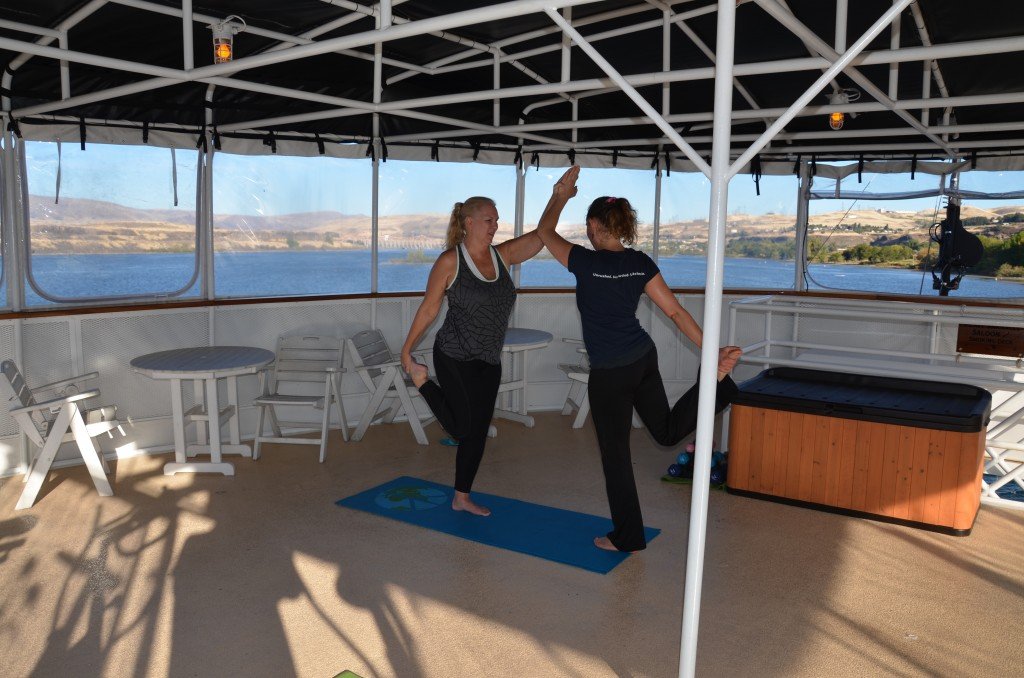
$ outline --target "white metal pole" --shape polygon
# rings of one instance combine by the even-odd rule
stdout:
[[[61,91],[61,99],[65,100],[71,97],[70,79],[69,62],[66,60],[60,60],[59,64]],[[58,41],[59,48],[66,50],[69,48],[68,39],[68,33],[65,31],[60,34]]]
[[[21,277],[20,260],[15,244],[17,240],[16,220],[16,197],[17,192],[15,151],[13,143],[14,137],[13,133],[7,129],[8,118],[4,115],[0,120],[2,126],[3,142],[2,157],[4,170],[3,175],[2,205],[3,209],[3,240],[5,275],[7,281],[6,306],[16,311],[22,308],[17,292],[19,287],[14,283]]]
[[[728,202],[731,119],[736,6],[734,0],[718,0],[716,66],[711,174],[711,195],[701,359],[695,457],[686,566],[685,585],[679,664],[679,677],[692,678],[696,671],[696,656],[707,523],[712,444],[716,397],[718,350],[720,338],[724,258],[724,239]]]
[[[809,185],[811,180],[809,163],[801,161],[798,180],[798,186],[797,209],[795,227],[796,240],[795,247],[795,274],[794,289],[803,292],[806,288],[806,279],[805,275],[807,264],[806,244],[809,215]]]
[[[846,51],[848,10],[848,0],[836,0],[835,37],[834,47],[836,52],[841,54]]]
[[[573,40],[623,91],[694,164],[705,176],[710,175],[710,168],[707,163],[664,119],[608,61],[553,9],[546,9],[548,16],[568,34]]]
[[[898,99],[898,81],[899,63],[895,62],[890,64],[889,73],[888,95],[890,99],[894,101]],[[895,16],[890,28],[890,49],[894,51],[899,48],[901,39],[901,30],[902,14]],[[893,0],[894,5],[898,0]]]
[[[661,210],[662,194],[662,182],[661,159],[660,155],[656,162],[655,173],[655,187],[654,210],[652,241],[652,257],[656,263],[659,257],[660,239]]]
[[[193,28],[192,24],[193,20],[192,4],[192,0],[182,0],[182,8],[181,13],[182,17],[183,55],[183,66],[184,70],[189,71],[193,69],[194,63]]]

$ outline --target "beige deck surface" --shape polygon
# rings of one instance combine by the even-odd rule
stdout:
[[[161,475],[167,456],[129,458],[115,463],[114,498],[99,499],[83,467],[55,471],[32,510],[13,511],[22,479],[0,480],[0,654],[4,676],[333,676],[347,667],[362,676],[675,676],[677,669],[690,488],[658,481],[674,454],[651,444],[643,431],[634,432],[634,461],[646,523],[664,531],[648,548],[604,576],[334,506],[333,501],[404,474],[448,484],[453,476],[454,448],[416,445],[406,424],[372,427],[363,442],[344,444],[336,431],[325,465],[317,464],[315,448],[270,445],[259,462],[236,458],[237,476]],[[972,537],[960,538],[711,492],[698,670],[704,676],[867,676],[893,675],[1008,676],[1024,673],[1024,512],[982,508]],[[558,414],[540,414],[534,430],[502,421],[483,462],[475,489],[553,506],[608,515],[592,429],[573,431]],[[433,442],[442,436],[436,424],[427,429]]]

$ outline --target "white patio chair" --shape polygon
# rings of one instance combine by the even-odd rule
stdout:
[[[279,338],[272,371],[265,384],[262,394],[253,400],[259,411],[256,437],[254,441],[253,460],[259,459],[262,443],[269,442],[291,444],[319,445],[319,461],[324,463],[330,423],[331,405],[337,405],[343,440],[348,441],[348,426],[341,394],[341,382],[343,370],[344,341],[340,338],[315,336],[292,336]],[[281,425],[307,428],[310,422],[284,421],[277,416],[276,407],[310,407],[322,411],[320,434],[318,438],[283,436]],[[270,420],[273,436],[263,436],[266,417]],[[320,386],[320,393],[312,394],[314,386]]]
[[[581,356],[581,362],[574,364],[560,363],[556,366],[565,373],[570,382],[570,386],[561,413],[565,415],[576,413],[572,426],[573,430],[582,428],[590,410],[588,388],[590,369],[586,350],[581,339],[563,338],[563,342],[578,345],[577,351]],[[634,409],[632,416],[632,428],[642,428],[642,423]]]
[[[351,361],[351,369],[357,373],[371,395],[367,406],[352,436],[352,441],[360,441],[371,423],[379,419],[387,423],[393,422],[396,416],[404,410],[417,442],[426,446],[428,442],[423,426],[433,420],[431,416],[421,420],[413,402],[413,397],[422,397],[412,381],[405,376],[399,359],[394,356],[380,330],[366,330],[347,339]],[[382,412],[382,406],[388,407]]]
[[[6,359],[0,366],[3,377],[0,381],[4,386],[13,405],[8,411],[23,432],[39,449],[33,456],[25,475],[26,484],[15,509],[30,508],[34,503],[62,443],[74,440],[99,494],[103,496],[112,496],[113,492],[106,474],[110,471],[107,463],[94,444],[92,438],[106,432],[111,437],[114,429],[124,436],[124,431],[116,417],[116,406],[104,406],[87,410],[82,407],[85,401],[101,395],[97,389],[81,390],[81,383],[99,376],[95,372],[32,388],[28,387],[16,364]]]

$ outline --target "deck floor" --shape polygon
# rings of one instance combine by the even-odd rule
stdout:
[[[128,458],[115,463],[113,498],[99,499],[82,466],[55,471],[31,510],[14,512],[21,478],[0,480],[0,651],[6,676],[302,676],[328,678],[348,668],[362,676],[675,676],[677,672],[690,489],[658,480],[674,453],[652,444],[642,430],[633,433],[634,463],[646,523],[664,531],[649,547],[604,576],[334,506],[334,501],[404,474],[448,484],[453,474],[454,448],[416,445],[405,423],[372,427],[361,443],[343,444],[337,431],[322,466],[311,447],[269,445],[260,461],[236,460],[237,476],[161,475],[166,456]],[[971,537],[955,537],[711,492],[698,668],[703,676],[1010,676],[1024,671],[1020,633],[1024,612],[1024,512],[983,507]],[[608,515],[593,431],[571,431],[568,418],[545,412],[533,430],[502,421],[481,467],[475,489],[552,506]],[[436,424],[427,429],[433,442],[443,436]]]

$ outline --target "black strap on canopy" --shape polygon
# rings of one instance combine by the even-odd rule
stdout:
[[[570,166],[571,165],[575,165],[576,152],[574,149],[570,149],[567,153],[568,158]]]
[[[315,141],[317,145],[319,155],[325,155],[325,146],[323,141],[318,132],[314,134]]]
[[[617,167],[618,157],[619,152],[618,149],[613,149],[612,154],[612,166],[613,168]]]
[[[371,140],[368,145],[366,150],[365,157],[370,157],[372,162],[376,162],[377,159],[375,147],[373,141]]]
[[[911,166],[910,177],[914,181],[917,167],[917,155],[918,154],[914,153],[911,160]]]
[[[857,170],[858,178],[858,183],[862,183],[862,177],[865,161],[863,155],[860,155],[858,163],[858,172]]]
[[[269,131],[263,141],[263,144],[270,147],[272,154],[277,154],[277,143],[276,138],[273,131]]]
[[[221,150],[221,136],[218,131],[216,127],[214,127],[211,135],[214,148],[217,152]]]
[[[144,120],[142,128],[142,138],[143,144],[148,144],[149,136],[149,122]]]
[[[86,139],[87,135],[85,122],[84,117],[80,117],[79,121],[80,141],[80,147],[82,151],[86,150]]]
[[[760,182],[762,175],[762,167],[760,154],[755,154],[750,163],[750,170],[755,186],[756,195],[760,197]]]
[[[435,161],[440,162],[439,157],[439,141],[435,141],[431,148],[431,159]]]
[[[538,152],[533,152],[531,159],[531,163],[537,171],[539,171],[540,161]]]
[[[381,150],[381,158],[382,162],[387,162],[388,156],[388,152],[386,143],[383,137],[380,137],[378,140],[380,144]]]
[[[517,168],[522,169],[523,158],[522,149],[521,145],[517,147],[514,157],[514,164]]]

